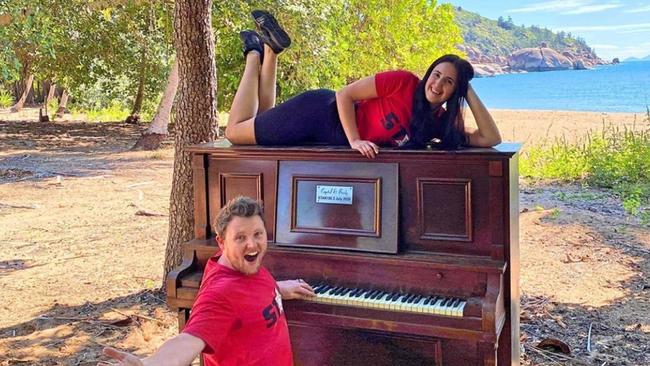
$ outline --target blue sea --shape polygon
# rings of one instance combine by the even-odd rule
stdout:
[[[481,99],[488,108],[509,109],[589,111],[608,112],[646,112],[646,107],[650,105],[650,61],[628,62],[615,65],[600,66],[590,70],[577,70],[538,72],[500,75],[493,77],[473,79],[472,84]]]

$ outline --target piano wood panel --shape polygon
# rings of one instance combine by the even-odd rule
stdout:
[[[484,160],[461,159],[450,159],[450,161],[408,161],[400,163],[400,229],[403,240],[402,245],[404,251],[415,251],[472,255],[492,257],[492,240],[495,233],[503,230],[502,225],[489,226],[490,214],[503,209],[501,205],[493,208],[489,183],[488,162]]]
[[[208,164],[208,192],[209,222],[213,223],[219,211],[227,201],[239,195],[247,196],[263,202],[264,206],[264,217],[269,240],[273,243],[275,236],[276,192],[277,170],[277,161],[262,161],[252,160],[248,161],[226,160],[211,158]]]
[[[366,164],[351,162],[325,162],[317,161],[308,163],[291,161],[282,161],[279,166],[278,181],[278,212],[277,225],[276,244],[286,246],[340,249],[359,251],[397,253],[398,249],[397,228],[398,206],[397,202],[398,180],[398,171],[397,164]],[[344,187],[352,191],[352,204],[337,204],[316,202],[316,188],[318,186]]]
[[[472,224],[471,179],[443,179],[419,178],[417,182],[418,222],[420,229],[420,240],[428,240],[472,241]],[[438,209],[440,202],[448,202],[444,210]]]

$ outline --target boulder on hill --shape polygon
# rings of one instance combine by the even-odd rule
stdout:
[[[565,56],[552,49],[540,47],[541,48],[525,48],[512,53],[508,58],[508,64],[513,71],[540,71],[563,70],[571,69],[575,64]]]

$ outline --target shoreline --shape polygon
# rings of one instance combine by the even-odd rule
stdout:
[[[602,131],[603,127],[640,130],[649,128],[650,124],[647,120],[647,113],[603,112],[594,112],[551,110],[524,110],[502,109],[488,109],[498,126],[504,141],[514,141],[526,144],[535,144],[554,141],[558,139],[564,139],[568,142],[579,141],[591,132]],[[476,126],[470,110],[466,107],[465,114],[465,119],[467,126]]]

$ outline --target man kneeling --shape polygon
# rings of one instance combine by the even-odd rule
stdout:
[[[172,365],[187,366],[202,352],[205,366],[252,365],[292,365],[292,355],[287,323],[282,304],[282,299],[308,298],[315,296],[312,288],[301,280],[293,280],[276,282],[272,276],[261,264],[267,249],[267,235],[262,215],[262,207],[255,201],[246,197],[237,197],[226,204],[219,213],[214,223],[220,252],[209,260],[206,266],[200,290],[192,309],[190,318],[182,332],[164,343],[152,356],[142,359],[134,355],[111,348],[104,349],[105,355],[118,361],[115,365],[135,366],[140,365]],[[112,364],[100,361],[99,366]]]

